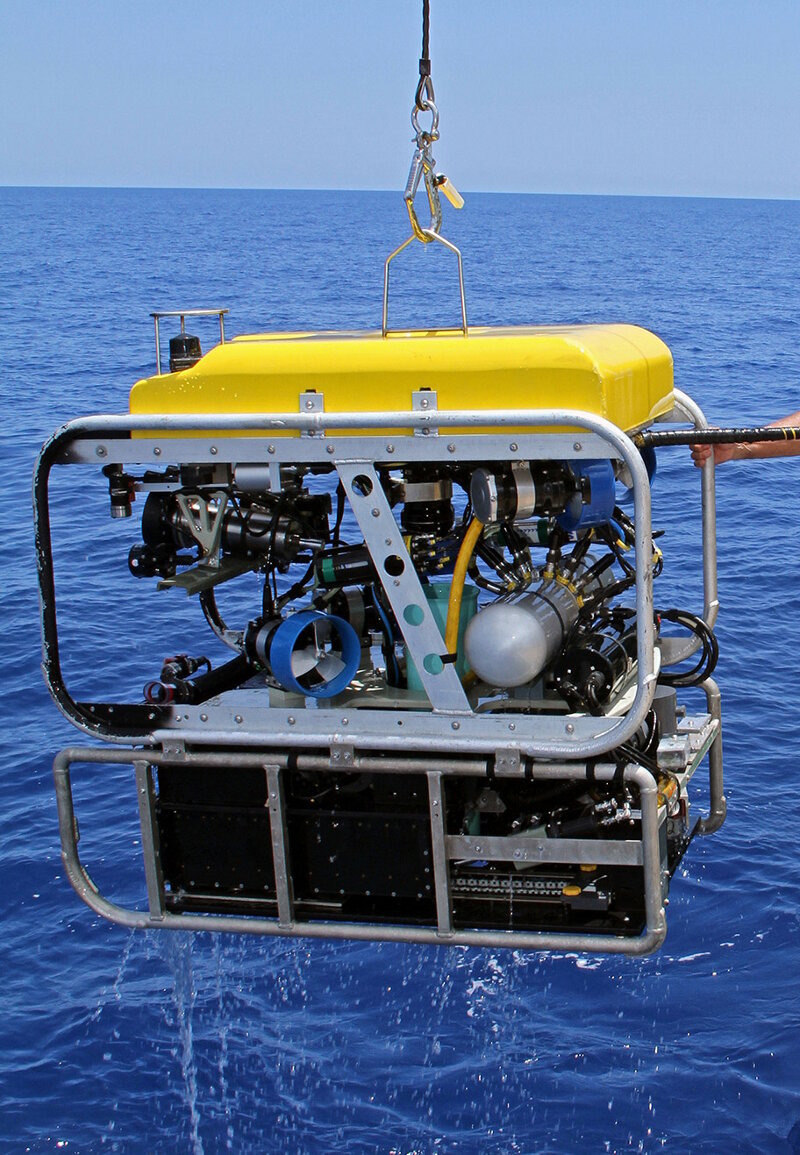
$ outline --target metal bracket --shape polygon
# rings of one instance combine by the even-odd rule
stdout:
[[[352,744],[342,743],[337,743],[330,747],[330,756],[332,764],[343,765],[354,765],[355,761],[355,749]]]
[[[308,390],[300,394],[299,398],[300,412],[307,414],[324,412],[324,395],[320,392],[312,390]],[[301,437],[312,438],[323,438],[325,435],[325,431],[321,429],[308,429],[301,432]]]
[[[416,412],[429,412],[438,410],[438,400],[437,391],[430,389],[421,389],[412,391],[412,410]],[[435,426],[426,426],[421,428],[415,428],[414,435],[427,437],[439,435],[439,429]]]
[[[203,555],[199,561],[203,564],[215,568],[219,566],[219,548],[222,531],[224,514],[228,503],[228,496],[220,490],[209,495],[218,499],[217,511],[210,515],[207,503],[201,499],[197,509],[192,508],[189,498],[186,494],[176,493],[175,499],[183,515],[189,523],[191,533],[200,546]]]
[[[516,748],[509,748],[496,751],[494,762],[494,771],[498,776],[509,775],[518,775],[520,771],[520,751]]]

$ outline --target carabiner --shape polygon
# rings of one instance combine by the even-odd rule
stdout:
[[[442,210],[434,173],[435,161],[430,152],[430,145],[425,148],[419,147],[414,152],[404,195],[413,234],[420,242],[427,244],[431,239],[430,233],[439,234],[442,223]],[[422,227],[416,213],[414,202],[420,182],[423,177],[431,216],[430,224],[427,229]]]

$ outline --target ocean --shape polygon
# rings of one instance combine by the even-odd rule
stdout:
[[[34,455],[53,428],[76,415],[125,411],[129,386],[153,367],[152,309],[200,306],[229,307],[228,332],[379,326],[383,259],[408,233],[401,193],[0,188],[0,379],[3,419],[1,700],[2,704],[0,1150],[12,1152],[206,1152],[584,1155],[635,1151],[693,1155],[800,1152],[800,714],[797,665],[800,648],[800,459],[725,464],[717,475],[720,590],[719,641],[728,819],[717,836],[694,840],[671,886],[666,943],[658,954],[639,960],[585,955],[130,932],[103,922],[83,906],[64,879],[50,767],[57,750],[85,740],[64,721],[42,685],[30,494]],[[444,233],[462,249],[471,324],[627,321],[655,330],[674,351],[676,381],[717,424],[765,422],[800,409],[800,202],[475,194],[460,215],[445,208]],[[121,677],[156,619],[127,623],[116,593],[130,578],[74,492],[60,496],[66,586],[91,595],[92,617],[69,615],[81,599],[65,593],[69,672],[95,690]],[[656,601],[699,611],[698,531],[699,477],[685,449],[660,450],[652,515],[666,559]],[[122,899],[135,894],[138,837],[128,771],[87,777],[78,801],[91,869]],[[457,287],[450,255],[413,246],[392,271],[391,324],[456,324]],[[106,584],[105,571],[116,564],[126,572]]]

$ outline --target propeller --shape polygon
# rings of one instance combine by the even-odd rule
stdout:
[[[353,627],[344,619],[317,611],[303,611],[289,617],[270,632],[267,644],[269,665],[275,678],[287,689],[310,697],[323,698],[332,697],[344,690],[358,669],[361,655],[361,642]]]

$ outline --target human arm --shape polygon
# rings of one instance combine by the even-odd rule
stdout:
[[[699,468],[713,455],[715,465],[731,460],[760,459],[800,455],[800,439],[789,438],[784,440],[753,442],[741,442],[714,445],[700,444],[691,447],[691,453],[694,464]],[[800,410],[783,418],[769,423],[768,427],[800,427]]]

